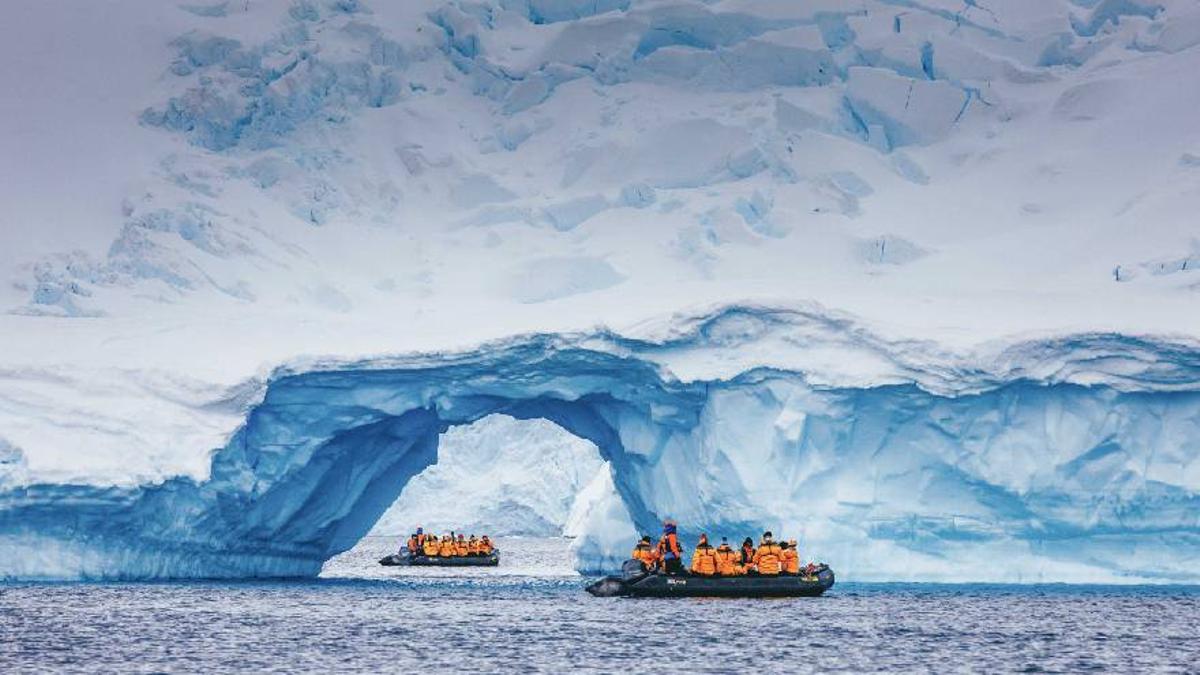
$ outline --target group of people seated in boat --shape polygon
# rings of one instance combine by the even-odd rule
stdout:
[[[440,537],[433,534],[426,534],[422,528],[418,527],[415,533],[411,534],[407,542],[407,548],[411,555],[423,555],[427,557],[452,557],[489,556],[495,551],[493,545],[487,534],[477,538],[473,533],[468,537],[460,533],[456,535],[453,531]]]
[[[711,545],[706,534],[701,534],[688,570],[691,574],[710,577],[767,576],[791,575],[808,576],[815,574],[817,568],[814,564],[802,565],[800,559],[796,540],[776,541],[770,531],[765,531],[756,547],[752,538],[746,537],[739,550],[732,548],[724,536],[717,547]],[[641,561],[648,571],[674,575],[683,574],[683,550],[678,538],[676,524],[668,519],[664,524],[662,537],[653,545],[650,536],[643,536],[634,548],[631,558]]]

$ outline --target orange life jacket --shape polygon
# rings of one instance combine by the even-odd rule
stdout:
[[[766,575],[778,575],[781,571],[781,558],[782,550],[780,546],[773,542],[764,542],[759,547],[755,555],[753,562],[759,574]]]
[[[411,535],[408,541],[407,547],[410,552],[416,552],[420,551],[420,546],[419,541],[417,535]]]
[[[468,555],[468,545],[465,538],[459,538],[455,543],[455,555],[460,556],[464,556]]]
[[[799,558],[797,550],[789,546],[789,548],[782,550],[781,557],[782,571],[787,574],[799,574]]]
[[[452,557],[456,555],[457,547],[454,541],[447,537],[441,541],[439,546],[438,555],[442,557]]]
[[[717,561],[714,548],[707,544],[702,544],[697,546],[693,555],[691,569],[692,572],[704,576],[711,576],[717,573]]]
[[[491,554],[493,550],[493,546],[489,539],[485,537],[480,540],[478,544],[478,550],[480,554],[486,556]]]
[[[652,567],[657,557],[655,552],[649,543],[639,542],[632,551],[631,558],[642,561],[647,567]]]
[[[734,550],[725,544],[717,548],[714,553],[715,557],[717,574],[723,576],[736,576],[743,573],[740,564],[740,556],[739,552]]]
[[[477,539],[471,536],[467,543],[468,555],[478,555],[480,550],[479,547],[479,543]]]
[[[670,532],[662,537],[658,543],[658,550],[660,559],[680,558],[682,553],[676,533]]]
[[[741,563],[744,565],[748,565],[752,564],[755,554],[755,549],[751,546],[744,546],[740,549],[741,559]]]
[[[422,549],[426,556],[436,556],[439,554],[440,546],[438,540],[433,536],[427,536]]]

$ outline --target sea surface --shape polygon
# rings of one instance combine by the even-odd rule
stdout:
[[[500,539],[504,564],[499,568],[468,570],[382,568],[375,560],[397,548],[394,538],[368,538],[353,550],[329,562],[321,579],[295,582],[249,582],[0,584],[0,673],[97,671],[112,672],[252,672],[357,671],[426,673],[516,671],[545,672],[809,672],[1200,672],[1200,587],[1003,586],[838,583],[825,597],[793,600],[597,599],[583,592],[585,580],[571,572],[566,541],[554,539]]]

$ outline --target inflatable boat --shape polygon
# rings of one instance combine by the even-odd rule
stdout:
[[[586,587],[589,593],[598,597],[729,597],[746,598],[793,597],[813,597],[821,595],[835,584],[834,571],[821,563],[811,576],[782,575],[772,576],[707,577],[688,574],[672,576],[646,572],[640,561],[630,560],[625,563],[621,576],[608,576]]]
[[[489,556],[461,556],[451,557],[429,556],[421,554],[413,555],[406,546],[397,553],[387,556],[379,560],[379,564],[386,566],[435,566],[448,567],[499,566],[499,550],[495,548]]]

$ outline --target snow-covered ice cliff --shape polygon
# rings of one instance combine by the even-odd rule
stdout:
[[[309,573],[370,528],[410,478],[433,463],[438,434],[496,413],[548,420],[593,443],[612,469],[612,496],[600,476],[574,518],[581,569],[610,564],[628,534],[664,515],[727,534],[765,525],[802,534],[806,550],[858,578],[989,579],[1194,579],[1197,534],[1196,367],[1200,122],[1200,12],[1192,0],[610,0],[243,0],[172,3],[44,1],[6,8],[0,33],[0,393],[0,574],[20,576],[221,576]]]
[[[648,532],[666,515],[679,519],[686,531],[736,535],[764,527],[800,535],[809,554],[834,559],[853,577],[964,579],[1194,579],[1200,474],[1200,344],[1098,335],[1017,344],[969,355],[935,352],[927,345],[888,342],[821,312],[741,306],[648,328],[644,338],[602,333],[519,336],[466,351],[347,361],[301,361],[274,371],[242,427],[214,457],[207,479],[178,478],[131,488],[36,484],[10,488],[0,495],[0,535],[5,545],[5,576],[247,576],[315,574],[325,559],[354,545],[388,509],[409,479],[435,462],[439,433],[498,413],[521,419],[544,418],[593,443],[611,466],[614,487],[636,526]],[[872,365],[857,386],[828,359],[832,354],[848,363]],[[614,553],[584,543],[577,546],[583,570]]]

